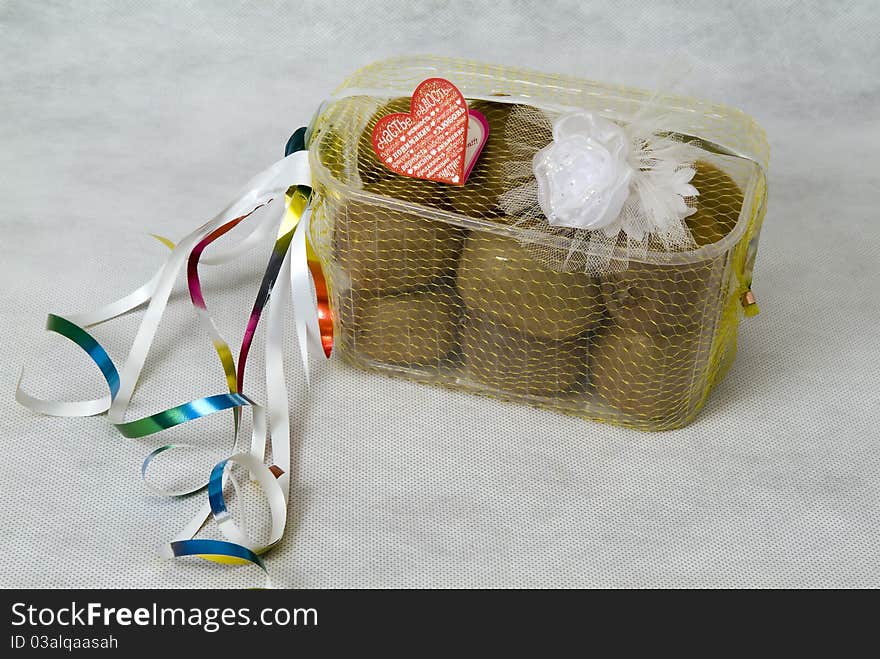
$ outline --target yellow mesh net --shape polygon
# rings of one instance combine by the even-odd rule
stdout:
[[[380,62],[354,74],[324,107],[311,128],[310,155],[316,193],[311,238],[324,265],[334,307],[337,352],[359,366],[647,430],[674,429],[692,420],[733,359],[742,296],[748,289],[764,205],[767,146],[763,131],[742,112],[694,99],[664,96],[563,77],[451,59],[419,57]],[[523,241],[524,222],[503,212],[498,200],[511,184],[507,167],[524,156],[511,148],[508,118],[519,105],[557,112],[584,107],[621,121],[649,101],[663,106],[669,129],[723,145],[741,157],[706,152],[697,162],[693,184],[701,192],[687,222],[698,248],[674,253],[651,248],[643,257],[600,275],[555,267],[547,254],[570,248],[565,234],[551,229]],[[378,162],[369,140],[376,121],[385,114],[409,110],[409,94],[424,79],[435,75],[451,80],[489,121],[489,139],[465,186],[451,186],[398,176]]]

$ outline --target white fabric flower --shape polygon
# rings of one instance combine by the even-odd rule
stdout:
[[[629,162],[630,142],[624,130],[617,124],[588,112],[584,111],[562,116],[553,124],[553,142],[536,153],[533,159],[533,169],[538,187],[538,201],[550,225],[584,229],[598,229],[614,223],[630,195],[630,185],[634,172]]]
[[[695,212],[693,200],[700,193],[692,183],[702,150],[668,130],[673,121],[650,104],[625,122],[619,124],[584,110],[561,116],[533,107],[521,106],[512,111],[506,125],[507,146],[516,158],[503,166],[507,189],[499,196],[499,205],[508,216],[518,218],[515,225],[523,230],[519,240],[543,263],[557,271],[582,271],[596,276],[626,268],[628,260],[642,260],[649,251],[659,246],[671,253],[698,247],[685,218]],[[546,234],[547,224],[571,229],[565,233],[570,242],[568,250],[547,249],[541,238]],[[545,135],[552,133],[553,140],[548,146]]]

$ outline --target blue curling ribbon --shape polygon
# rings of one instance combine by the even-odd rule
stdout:
[[[255,564],[265,572],[265,565],[258,555],[244,546],[226,541],[207,539],[192,539],[187,540],[174,541],[170,543],[172,553],[175,557],[192,556],[208,557],[213,556],[222,556],[245,561]]]
[[[255,406],[254,410],[262,410],[253,401],[236,391],[200,398],[134,421],[113,424],[126,438],[140,438],[218,412],[231,409],[237,410],[245,406]],[[110,392],[109,400],[111,404],[119,398],[121,384],[120,374],[106,350],[82,327],[60,316],[50,314],[47,319],[46,329],[66,337],[86,352],[102,373]],[[194,539],[173,540],[168,546],[175,557],[197,555],[210,560],[229,563],[250,562],[266,571],[265,565],[255,552],[244,545],[229,541]],[[207,484],[210,508],[215,517],[229,515],[223,495],[223,478],[228,459],[214,466]],[[80,415],[100,413],[107,410],[105,399],[67,404]],[[306,149],[306,128],[300,128],[289,139],[285,149],[285,155]],[[141,469],[144,480],[151,461],[160,454],[171,449],[184,447],[179,445],[169,444],[153,450],[145,459]],[[124,303],[131,306],[133,297],[142,302],[152,294],[152,284],[148,284],[137,292],[118,302],[115,308]],[[17,392],[16,397],[27,406],[38,408],[41,401]],[[279,517],[278,499],[269,498],[273,509],[273,526]],[[306,199],[310,190],[299,180]],[[277,163],[266,173],[278,174]],[[158,237],[165,244],[174,249],[174,243]],[[186,535],[194,534],[199,527],[191,528]],[[111,316],[91,323],[103,322]],[[278,474],[270,469],[271,473],[277,478]],[[260,472],[264,480],[267,474]],[[298,173],[294,178],[301,178]]]
[[[252,401],[240,393],[223,393],[196,399],[141,419],[114,425],[126,438],[140,438],[180,424],[232,408],[251,405]],[[111,392],[112,399],[118,394],[120,380],[118,371],[105,349],[87,331],[75,324],[57,315],[48,314],[46,329],[66,337],[83,349],[100,369]]]
[[[208,483],[208,491],[209,501],[212,512],[215,517],[226,513],[227,509],[223,495],[223,474],[229,459],[225,459],[216,464],[211,473]]]
[[[307,149],[306,148],[305,137],[307,131],[307,127],[300,127],[294,132],[288,140],[285,146],[285,157],[295,152]]]
[[[110,390],[111,397],[115,397],[120,387],[120,377],[117,369],[105,349],[87,332],[82,328],[60,316],[50,313],[47,317],[46,330],[57,333],[72,341],[87,353],[101,371]]]
[[[245,406],[253,404],[246,396],[238,393],[226,393],[201,398],[144,418],[121,424],[115,424],[123,436],[130,438],[143,437],[177,425],[232,408]],[[57,315],[51,314],[47,318],[46,329],[66,337],[84,350],[99,368],[114,398],[118,392],[120,380],[117,368],[107,352],[94,337],[81,327]],[[192,539],[171,542],[171,549],[174,556],[202,555],[206,558],[221,557],[243,560],[257,565],[265,571],[265,565],[255,553],[246,547],[227,541]],[[215,515],[227,512],[222,492],[222,476],[227,460],[224,460],[213,468],[208,484],[211,508]],[[160,453],[178,447],[172,444],[159,447],[149,454],[142,464],[142,478],[146,479],[146,471],[152,460]]]
[[[225,393],[208,396],[185,403],[141,419],[121,424],[115,424],[117,428],[123,436],[130,438],[137,438],[145,436],[221,411],[250,405],[251,401],[240,393]]]

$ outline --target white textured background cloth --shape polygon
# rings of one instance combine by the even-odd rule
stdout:
[[[762,315],[742,322],[737,362],[694,423],[681,431],[646,434],[357,371],[338,360],[319,366],[309,394],[290,359],[295,464],[288,534],[267,560],[276,584],[295,587],[496,587],[507,586],[880,587],[880,273],[880,222],[878,217],[880,130],[880,13],[875,2],[597,3],[570,2],[268,3],[41,3],[0,1],[0,204],[2,352],[0,436],[0,586],[167,587],[261,585],[251,568],[225,568],[196,560],[161,562],[155,549],[192,515],[203,499],[166,500],[150,495],[139,479],[140,460],[160,440],[126,441],[102,417],[68,420],[35,416],[13,403],[18,368],[27,364],[25,384],[35,394],[75,397],[103,394],[101,377],[75,346],[41,331],[45,313],[89,310],[145,282],[165,254],[146,232],[178,238],[214,214],[251,175],[279,157],[289,133],[309,120],[318,103],[353,70],[385,56],[422,53],[453,55],[652,88],[672,70],[677,90],[742,107],[766,128],[771,144],[770,203],[754,278]],[[128,418],[224,389],[221,369],[184,293],[174,297]],[[232,345],[238,345],[269,246],[234,267],[205,268],[206,295]],[[94,332],[121,363],[140,315],[134,313]],[[169,436],[223,446],[230,426],[227,416],[173,430]],[[248,371],[255,397],[262,396],[259,350]]]

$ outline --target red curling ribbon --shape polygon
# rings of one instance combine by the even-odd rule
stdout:
[[[317,304],[318,325],[320,330],[322,348],[326,358],[330,357],[333,346],[333,318],[329,300],[329,292],[321,266],[309,246],[309,253],[308,266],[314,282]]]

